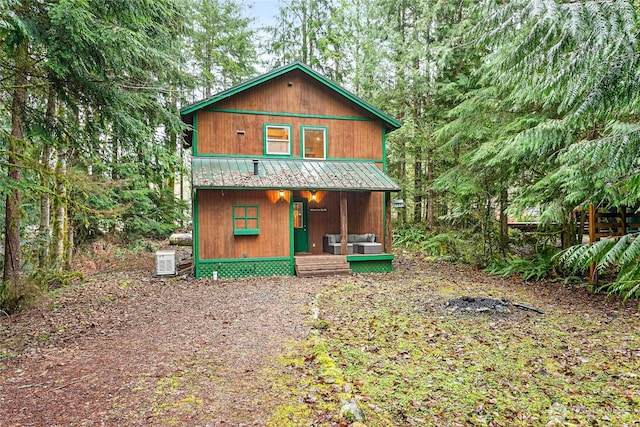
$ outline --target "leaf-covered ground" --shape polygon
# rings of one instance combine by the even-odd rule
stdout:
[[[587,294],[582,288],[553,283],[529,284],[514,280],[497,279],[467,267],[399,255],[395,273],[307,279],[291,278],[228,280],[160,279],[151,277],[152,263],[139,271],[93,274],[84,284],[67,288],[46,298],[34,307],[0,322],[0,425],[177,425],[344,426],[352,423],[339,416],[341,405],[353,398],[364,411],[366,426],[457,426],[640,425],[640,319],[637,302],[620,303],[619,299]],[[444,301],[466,295],[508,299],[544,310],[545,315],[514,309],[508,314],[454,314],[447,310]]]
[[[618,300],[588,295],[580,288],[566,288],[556,283],[528,284],[515,280],[502,280],[462,267],[404,259],[397,272],[387,276],[362,276],[346,278],[317,297],[319,314],[315,323],[315,333],[284,360],[289,366],[288,374],[280,379],[282,388],[290,391],[289,413],[282,411],[276,415],[274,425],[309,425],[312,419],[316,425],[335,425],[340,423],[336,410],[342,401],[357,399],[366,414],[365,424],[371,426],[403,426],[407,425],[450,426],[485,425],[489,426],[584,425],[621,426],[640,425],[640,318],[635,304],[621,305]],[[504,298],[542,309],[546,315],[515,309],[509,314],[452,314],[445,306],[445,301],[464,295]]]

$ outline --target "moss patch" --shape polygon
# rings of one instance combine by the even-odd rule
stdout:
[[[487,284],[484,274],[481,281],[445,279],[438,275],[424,275],[421,279],[399,280],[377,276],[355,276],[321,294],[318,299],[320,319],[327,328],[317,328],[306,344],[294,348],[280,379],[280,389],[287,391],[291,403],[280,408],[277,417],[289,407],[292,414],[285,425],[335,425],[341,402],[352,397],[361,403],[367,417],[365,424],[370,427],[393,425],[482,425],[505,426],[588,425],[633,425],[640,417],[640,319],[637,315],[610,317],[603,301],[602,309],[549,299],[537,294],[535,290],[506,281]],[[443,304],[446,299],[471,293],[491,297],[507,297],[545,308],[546,316],[519,311],[503,316],[474,315],[462,316],[448,313]]]

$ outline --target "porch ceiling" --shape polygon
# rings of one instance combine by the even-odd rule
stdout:
[[[329,191],[386,191],[395,192],[400,191],[400,187],[372,162],[328,161],[321,161],[294,159],[270,159],[262,158],[258,160],[258,174],[254,176],[254,160],[245,158],[212,158],[192,157],[192,182],[194,188],[204,189],[208,188],[223,189],[241,188],[248,189],[322,190]]]

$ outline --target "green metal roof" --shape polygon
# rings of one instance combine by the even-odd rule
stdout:
[[[385,123],[387,130],[391,131],[401,127],[401,123],[397,120],[329,79],[313,70],[306,65],[300,62],[293,62],[293,63],[258,76],[227,89],[207,98],[184,107],[180,111],[181,115],[186,118],[196,111],[215,103],[274,78],[295,70],[299,70],[361,107]]]
[[[220,158],[192,157],[192,179],[193,187],[199,189],[274,189],[297,190],[354,191],[387,191],[396,192],[401,190],[398,185],[372,162],[326,161],[291,159],[258,159],[258,174],[254,176],[254,160],[243,158]]]

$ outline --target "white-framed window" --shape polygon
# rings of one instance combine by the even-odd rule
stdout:
[[[303,158],[308,159],[327,159],[327,127],[319,127],[303,126],[301,130],[302,148]]]
[[[283,155],[287,156],[291,155],[291,125],[278,125],[264,124],[265,150],[265,155]]]

